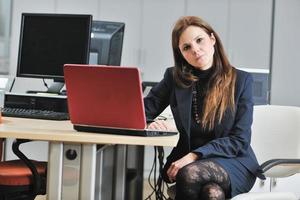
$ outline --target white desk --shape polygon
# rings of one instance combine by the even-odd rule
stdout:
[[[5,138],[12,138],[36,140],[45,141],[49,141],[49,157],[47,179],[47,198],[50,200],[72,199],[89,200],[94,200],[95,193],[96,149],[96,144],[111,145],[118,145],[118,151],[119,157],[117,165],[121,166],[115,176],[119,177],[115,187],[116,192],[113,199],[123,199],[125,191],[125,173],[124,164],[126,161],[126,153],[125,149],[126,145],[139,145],[162,146],[176,146],[178,139],[178,135],[172,136],[150,137],[124,136],[116,135],[78,132],[74,130],[70,121],[58,121],[14,118],[4,117],[0,126],[0,137]],[[73,160],[67,159],[64,153],[69,149],[74,149],[77,153],[77,157]],[[70,174],[72,178],[70,182]]]

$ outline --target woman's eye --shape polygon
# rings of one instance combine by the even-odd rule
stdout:
[[[202,40],[202,38],[199,38],[195,41],[198,43],[200,43]]]
[[[186,45],[188,46],[184,46],[183,49],[183,51],[186,51],[190,49],[190,46]]]

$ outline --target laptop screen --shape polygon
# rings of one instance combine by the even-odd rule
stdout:
[[[107,66],[91,65],[86,65],[66,64],[64,67],[64,73],[68,99],[68,106],[71,122],[77,125],[86,125],[104,127],[111,127],[133,129],[144,129],[146,125],[140,74],[138,68],[130,67]]]

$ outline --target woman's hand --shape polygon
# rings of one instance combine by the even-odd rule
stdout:
[[[149,129],[156,130],[160,130],[164,131],[168,130],[168,125],[165,120],[157,120],[149,124],[147,128]]]
[[[178,170],[187,165],[197,160],[198,159],[198,155],[192,152],[189,153],[180,159],[172,163],[167,171],[167,175],[168,175],[170,181],[172,182],[176,180],[176,176],[178,172]]]

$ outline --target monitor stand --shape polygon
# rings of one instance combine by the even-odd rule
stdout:
[[[47,93],[51,93],[60,94],[60,92],[64,85],[64,82],[56,82],[54,81],[50,86],[47,91]]]
[[[61,89],[63,88],[64,84],[64,82],[54,81],[50,86],[47,91],[40,91],[30,90],[26,92],[29,93],[34,94],[41,93],[46,94],[50,94],[65,95],[65,91],[64,94],[61,93]]]

